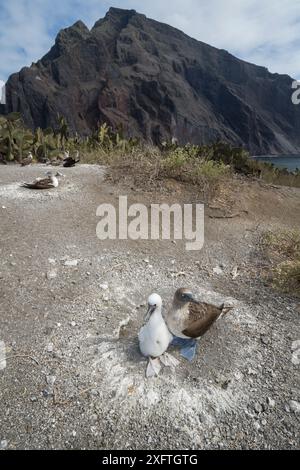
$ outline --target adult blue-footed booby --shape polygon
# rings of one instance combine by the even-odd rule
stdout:
[[[58,179],[57,177],[62,175],[58,173],[54,176],[51,172],[47,172],[45,178],[37,178],[33,181],[30,183],[22,183],[21,186],[26,188],[33,189],[46,189],[57,188],[59,184]]]
[[[189,289],[185,288],[180,288],[175,293],[172,305],[166,316],[166,322],[169,329],[174,336],[172,345],[181,346],[181,355],[190,361],[194,358],[196,352],[197,338],[203,336],[213,323],[234,307],[226,307],[224,304],[220,306],[197,301]]]
[[[173,338],[167,327],[162,315],[162,300],[160,296],[154,293],[149,296],[148,301],[148,308],[145,319],[147,323],[141,328],[138,335],[140,350],[143,355],[149,358],[149,361],[146,372],[146,377],[150,377],[156,375],[158,375],[161,368],[160,361],[167,366],[177,366],[178,361],[170,355],[165,353],[168,347]]]

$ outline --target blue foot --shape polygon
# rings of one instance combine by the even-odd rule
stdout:
[[[176,346],[180,346],[181,348],[180,353],[183,357],[189,361],[193,360],[195,356],[197,347],[197,341],[194,339],[188,339],[176,337],[174,337],[171,343],[171,345]]]

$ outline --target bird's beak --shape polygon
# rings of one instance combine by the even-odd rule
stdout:
[[[191,297],[190,299],[190,303],[191,302],[195,304],[199,304],[200,302],[193,297]]]
[[[155,306],[151,305],[148,305],[148,308],[146,314],[144,318],[144,320],[146,323],[149,319],[151,315],[154,311],[155,310]]]

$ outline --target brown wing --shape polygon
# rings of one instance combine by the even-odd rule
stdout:
[[[202,336],[211,326],[215,322],[222,312],[222,308],[209,304],[203,302],[198,304],[192,303],[189,304],[189,314],[184,326],[183,334],[187,336],[192,338],[196,338]]]
[[[22,186],[31,189],[48,189],[53,188],[53,184],[51,180],[49,178],[45,178],[43,179],[37,180],[31,183],[23,183]]]

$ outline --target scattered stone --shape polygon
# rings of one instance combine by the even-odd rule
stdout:
[[[145,258],[147,259],[144,259],[144,261],[147,265],[148,264],[150,263],[149,259]]]
[[[300,340],[295,340],[297,341],[293,341],[291,347],[292,351],[294,351],[298,349],[300,349]]]
[[[261,427],[259,423],[256,421],[253,422],[253,427],[258,431],[259,431]]]
[[[228,387],[231,382],[231,379],[227,379],[221,384],[221,388],[224,390],[227,390]]]
[[[213,273],[217,275],[219,275],[223,274],[223,270],[220,265],[218,267],[217,265],[214,269],[213,267]]]
[[[292,355],[292,363],[295,365],[299,365],[300,363],[300,340],[296,340],[298,341],[293,341],[291,348],[293,352]]]
[[[231,272],[230,274],[231,274],[233,280],[235,280],[239,275],[238,271],[239,269],[238,265],[237,267],[236,265]]]
[[[1,208],[5,210],[6,208],[6,206],[1,206],[3,207]]]
[[[48,353],[52,353],[54,349],[54,345],[53,343],[49,343],[46,348],[46,349]]]
[[[271,339],[267,336],[268,335],[262,334],[260,337],[262,343],[266,345],[269,345],[271,343]]]
[[[50,264],[55,264],[56,262],[57,261],[53,258],[49,258],[48,261]]]
[[[76,325],[76,322],[74,321],[73,321],[69,324],[73,327],[77,326]]]
[[[78,264],[78,260],[74,259],[76,260],[68,260],[64,262],[64,266],[69,267],[76,267]]]
[[[4,439],[0,441],[0,450],[5,450],[8,446],[8,441],[5,439]]]
[[[248,369],[247,374],[250,375],[256,376],[257,375],[257,371],[253,370],[255,369],[249,368]]]
[[[51,280],[56,278],[57,276],[57,272],[56,270],[52,270],[48,272],[47,272],[46,276],[48,280]]]
[[[103,283],[102,285],[101,283],[99,287],[103,290],[108,290],[109,287],[107,283]]]
[[[37,397],[31,397],[30,400],[32,402],[36,402],[37,401]]]
[[[50,376],[46,376],[46,380],[47,384],[51,387],[53,387],[54,384],[56,380],[56,376],[52,375],[48,375]]]
[[[254,409],[257,414],[261,413],[263,411],[263,407],[262,406],[260,403],[256,402],[254,405]]]
[[[286,404],[285,403],[284,408],[287,413],[290,413],[291,412],[290,408],[288,404]]]
[[[290,410],[296,414],[300,413],[300,403],[294,400],[290,400],[289,402],[289,406]]]
[[[48,375],[50,376],[46,376],[46,382],[48,386],[47,387],[47,388],[42,391],[43,396],[47,398],[48,397],[52,395],[53,395],[54,391],[54,384],[56,380],[56,376],[52,375]]]
[[[275,400],[270,397],[267,397],[267,403],[271,408],[275,407]]]

